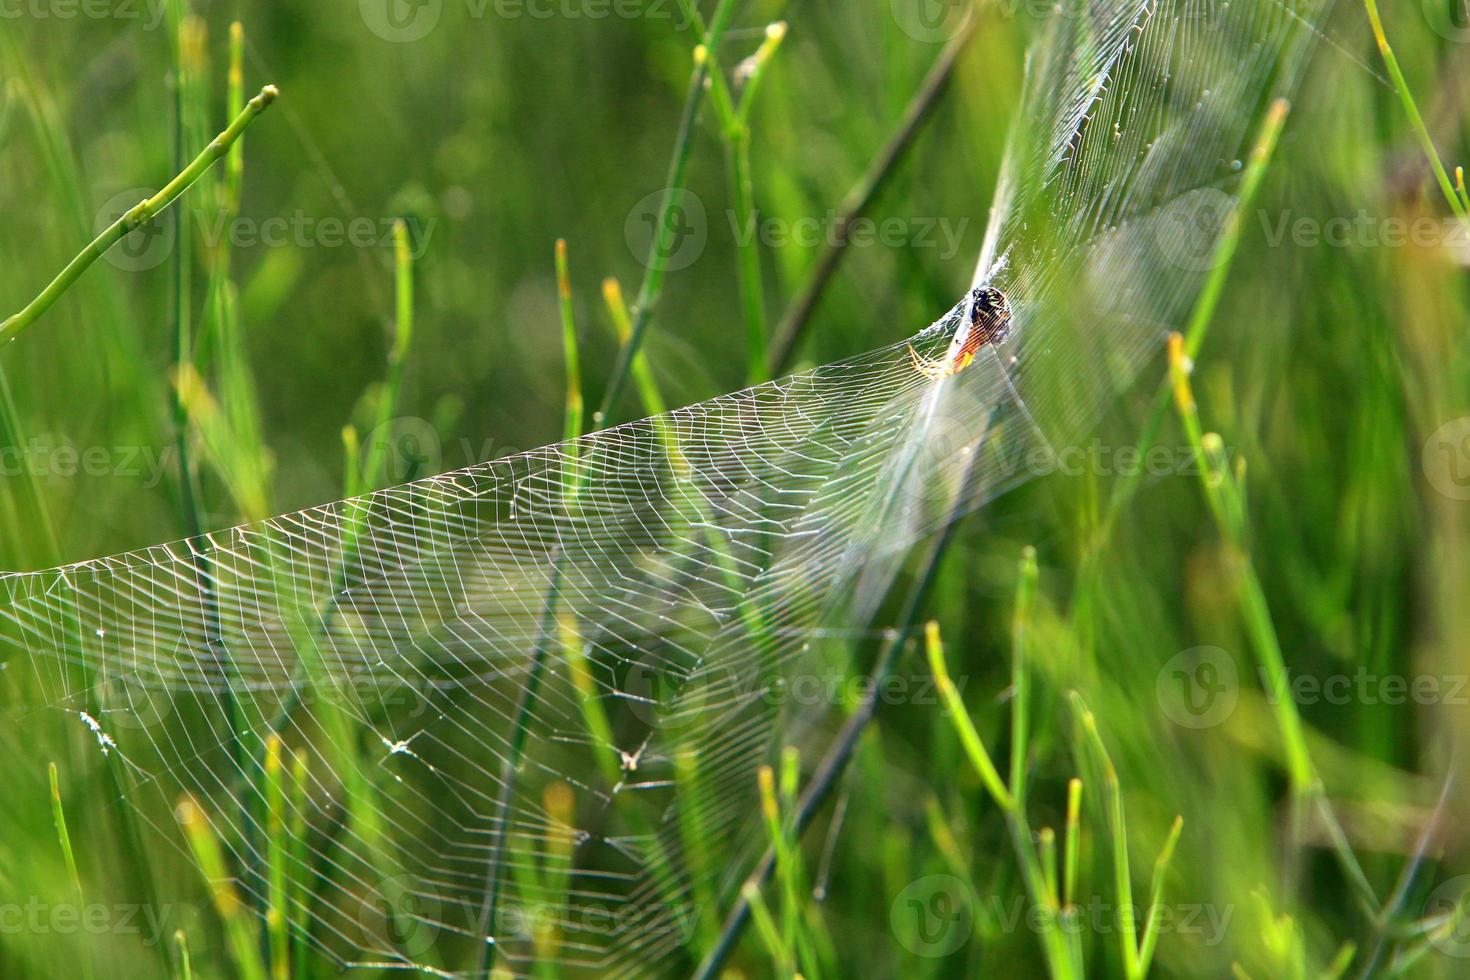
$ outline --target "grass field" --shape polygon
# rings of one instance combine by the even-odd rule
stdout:
[[[1191,372],[1164,345],[1089,440],[1049,471],[962,520],[939,563],[922,619],[903,644],[896,686],[799,845],[776,825],[777,871],[725,968],[739,976],[1470,977],[1469,783],[1456,777],[1470,720],[1470,241],[1455,163],[1470,157],[1470,27],[1457,0],[1394,5],[1382,11],[1390,61],[1375,42],[1376,7],[1344,0],[1331,12],[1250,207]],[[181,170],[265,83],[281,93],[169,213],[104,256],[0,354],[0,568],[37,570],[233,526],[531,448],[589,429],[621,350],[606,279],[631,303],[648,283],[649,222],[670,173],[700,36],[678,3],[295,3],[0,3],[0,317],[24,308],[102,227]],[[641,349],[665,403],[685,406],[765,379],[766,343],[806,287],[853,189],[880,173],[863,234],[822,291],[785,368],[797,371],[902,340],[950,307],[969,283],[1020,89],[1030,20],[982,4],[949,79],[891,167],[871,169],[957,33],[955,23],[913,18],[904,3],[737,2],[715,69],[760,81],[729,127],[713,90],[689,135],[684,225]],[[229,867],[209,875],[210,835],[183,811],[168,843],[138,845],[117,794],[120,765],[72,712],[50,711],[31,667],[6,661],[0,687],[0,977],[333,976],[336,968],[238,911]],[[1161,387],[1173,383],[1155,454],[1135,454]],[[794,794],[779,765],[765,802],[788,815]],[[581,371],[568,400],[566,312]],[[690,937],[690,967],[714,942],[707,922]],[[858,684],[835,693],[840,715],[860,698]]]

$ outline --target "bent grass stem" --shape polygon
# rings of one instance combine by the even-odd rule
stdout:
[[[266,85],[245,107],[230,124],[182,171],[158,192],[131,208],[105,229],[75,256],[59,274],[23,309],[0,323],[0,345],[12,341],[51,307],[101,255],[136,229],[159,215],[187,190],[227,152],[253,120],[271,104],[279,93],[274,85]]]

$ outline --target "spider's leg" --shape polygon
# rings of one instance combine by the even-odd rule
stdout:
[[[921,373],[932,378],[938,378],[947,374],[942,360],[923,357],[909,344],[908,352],[915,368]]]

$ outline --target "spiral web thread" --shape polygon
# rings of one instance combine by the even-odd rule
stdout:
[[[402,968],[460,977],[490,964],[521,975],[546,962],[571,975],[651,975],[677,969],[700,933],[719,921],[762,844],[755,772],[785,743],[820,748],[839,708],[783,696],[799,678],[846,676],[852,666],[848,636],[863,631],[910,543],[1028,477],[1038,454],[1079,438],[1152,357],[1196,296],[1266,98],[1295,84],[1323,13],[1322,3],[1074,0],[1040,23],[976,281],[1002,287],[1016,313],[1011,338],[955,376],[936,380],[913,369],[906,345],[935,358],[963,340],[964,302],[906,343],[569,442],[201,538],[41,572],[0,576],[0,648],[32,665],[52,710],[69,711],[124,774],[126,802],[167,846],[183,849],[173,810],[183,793],[197,802],[230,859],[234,886],[252,911],[283,910],[296,941],[336,965]]]

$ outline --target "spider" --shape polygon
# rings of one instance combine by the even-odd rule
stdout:
[[[976,287],[959,309],[962,316],[966,305],[969,309],[969,321],[962,345],[951,362],[946,358],[925,358],[910,346],[908,350],[915,367],[922,373],[935,378],[956,375],[972,363],[981,348],[988,345],[999,345],[1010,333],[1012,312],[1004,293],[994,287]]]

